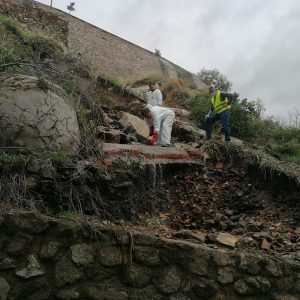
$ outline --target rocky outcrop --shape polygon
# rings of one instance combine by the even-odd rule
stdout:
[[[299,281],[300,261],[290,254],[275,260],[268,256],[234,252],[230,250],[211,249],[204,245],[180,240],[172,240],[145,234],[127,232],[118,228],[114,229],[94,224],[79,224],[78,219],[72,223],[31,213],[9,211],[10,213],[1,217],[0,228],[0,300],[39,299],[107,299],[114,300],[139,299],[143,300],[158,299],[182,299],[187,300],[212,299],[299,299],[300,295]],[[17,240],[25,236],[29,242],[23,247],[22,252],[17,254],[9,251],[11,240]],[[30,231],[36,224],[44,224],[43,230]]]
[[[0,79],[0,113],[1,145],[18,146],[46,146],[56,150],[65,150],[71,152],[75,152],[79,145],[80,139],[79,127],[75,111],[64,91],[57,86],[50,83],[41,82],[38,78],[24,75],[2,75]]]
[[[135,136],[138,142],[145,143],[149,134],[149,129],[145,121],[136,116],[133,115],[125,112],[121,112],[121,117],[119,121],[122,126],[123,126],[125,131],[127,134]]]

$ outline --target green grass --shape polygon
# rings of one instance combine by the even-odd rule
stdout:
[[[67,94],[71,95],[75,95],[77,90],[75,83],[71,81],[67,82],[64,82],[60,84],[62,88],[66,91]]]
[[[15,35],[19,36],[20,37],[25,40],[28,38],[29,38],[29,33],[25,29],[15,22],[1,15],[0,16],[0,25],[3,26],[9,31]]]
[[[0,15],[0,34],[2,41],[0,48],[0,63],[3,64],[11,63],[15,62],[19,60],[36,60],[48,58],[58,58],[63,57],[64,53],[64,49],[57,41],[52,38],[36,33],[32,33],[26,30],[19,24],[5,17]]]
[[[18,167],[25,166],[26,162],[26,160],[24,156],[22,154],[14,155],[9,154],[3,151],[0,151],[0,168]]]
[[[116,78],[115,77],[104,74],[100,76],[100,80],[104,82],[107,85],[114,88],[122,90],[124,88],[121,82]]]
[[[62,151],[58,151],[60,152],[55,152],[51,154],[51,158],[53,163],[59,166],[66,166],[71,164],[72,160],[70,156],[69,153]]]

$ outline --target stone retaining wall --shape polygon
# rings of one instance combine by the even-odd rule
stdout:
[[[0,0],[0,13],[9,17],[16,21],[20,22],[31,30],[37,30],[48,34],[53,35],[63,41],[68,47],[70,53],[74,56],[79,57],[86,63],[91,66],[95,75],[106,74],[128,81],[133,81],[149,77],[163,76],[174,79],[182,79],[190,81],[200,88],[206,88],[206,86],[193,74],[159,56],[155,55],[154,53],[116,36],[99,28],[61,11],[42,4],[32,0]]]
[[[115,231],[106,227],[80,225],[79,221],[70,223],[32,213],[18,213],[12,211],[0,216],[0,300],[33,299],[100,299],[113,300],[138,299],[142,300],[153,299],[185,300],[194,299],[272,299],[280,300],[287,299],[300,299],[300,261],[296,259],[272,259],[267,257],[207,248],[203,245],[180,241],[168,240],[145,234],[131,233],[121,230]]]

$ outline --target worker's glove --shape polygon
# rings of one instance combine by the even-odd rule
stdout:
[[[154,132],[152,138],[149,142],[149,145],[153,145],[157,142],[158,138],[158,133],[156,132]]]
[[[149,128],[149,136],[153,136],[154,132],[154,126],[153,126]]]

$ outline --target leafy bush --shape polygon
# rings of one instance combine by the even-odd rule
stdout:
[[[209,110],[210,106],[210,100],[211,98],[207,91],[202,91],[195,95],[190,98],[187,102],[187,104],[191,112],[190,119],[195,120],[198,125],[202,128],[204,128],[204,124],[205,118]]]
[[[12,53],[12,52],[5,48],[6,47],[0,46],[0,64],[7,64],[15,62],[15,58]]]

